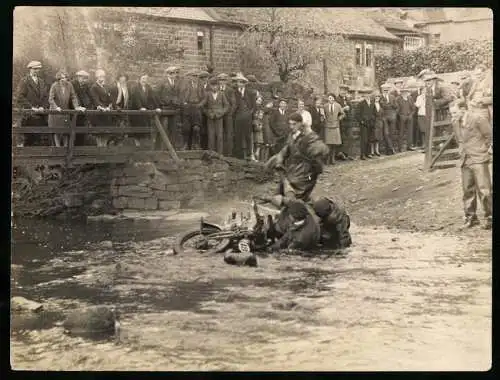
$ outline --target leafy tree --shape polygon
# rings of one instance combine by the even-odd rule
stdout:
[[[344,43],[342,19],[337,17],[328,10],[317,8],[245,8],[247,26],[240,38],[242,45],[242,67],[246,67],[272,74],[277,74],[283,83],[299,78],[306,71],[309,66],[326,59],[328,66],[334,66],[338,69],[342,69],[348,55],[348,44]]]

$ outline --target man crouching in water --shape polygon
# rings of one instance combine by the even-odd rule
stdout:
[[[351,246],[352,242],[351,236],[349,231],[350,225],[350,218],[346,211],[345,207],[342,201],[336,197],[332,199],[323,197],[313,202],[313,208],[315,213],[320,219],[320,225],[321,231],[320,244],[323,248],[342,251],[342,250]]]

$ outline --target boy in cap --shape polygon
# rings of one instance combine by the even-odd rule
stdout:
[[[396,99],[397,105],[397,113],[399,121],[398,148],[400,152],[407,150],[412,150],[416,147],[413,140],[413,116],[416,108],[412,99],[410,96],[410,90],[407,88],[402,88],[400,91],[401,95]]]
[[[40,75],[40,71],[42,68],[42,64],[38,61],[30,61],[27,66],[29,73],[26,77],[22,78],[19,84],[17,96],[17,101],[19,108],[37,110],[42,110],[48,108],[48,89],[46,83]],[[47,126],[47,119],[45,115],[25,115],[21,121],[21,126]],[[42,135],[30,134],[26,134],[21,137],[17,143],[18,146],[31,145],[42,145],[43,141],[39,136]]]
[[[230,105],[224,94],[219,89],[218,79],[214,78],[211,78],[208,83],[209,89],[200,105],[204,112],[207,118],[208,146],[209,150],[215,151],[221,155],[224,155],[223,146],[223,140],[224,136],[223,131],[223,117],[230,111]]]
[[[245,159],[255,160],[254,159],[252,135],[253,130],[252,125],[252,120],[255,110],[256,92],[246,87],[248,80],[244,77],[242,73],[239,73],[233,78],[236,84],[235,97],[234,130],[235,130],[235,137],[234,152],[235,156]]]
[[[236,100],[234,90],[228,83],[229,81],[229,76],[224,73],[220,73],[217,77],[219,84],[221,93],[223,93],[228,101],[229,105],[229,110],[223,119],[224,129],[224,154],[227,156],[233,156],[234,129],[233,121],[234,117],[234,113],[236,105]]]
[[[179,68],[175,66],[170,66],[165,70],[166,74],[166,79],[159,88],[158,93],[158,99],[162,110],[174,110],[178,111],[175,115],[165,116],[161,117],[162,124],[174,148],[179,149],[183,147],[181,134],[179,130],[180,119],[179,112],[181,112],[182,105],[180,80],[179,79]],[[159,144],[163,145],[158,137],[155,133],[154,144],[155,149]]]
[[[205,96],[205,94],[198,82],[197,78],[198,73],[193,70],[186,73],[187,81],[186,85],[182,93],[183,97],[183,134],[184,148],[185,150],[196,149],[200,149],[200,134],[202,119],[200,105]]]

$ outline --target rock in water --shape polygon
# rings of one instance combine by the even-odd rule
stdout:
[[[250,252],[251,253],[226,253],[224,256],[224,260],[227,264],[240,266],[244,266],[257,267],[258,265],[257,259],[256,255]]]
[[[91,307],[84,310],[78,310],[69,314],[63,324],[66,333],[73,335],[83,335],[99,337],[109,336],[114,334],[118,323],[117,314],[109,308],[104,306],[100,306],[96,307]]]
[[[43,305],[37,302],[29,300],[23,297],[16,297],[18,296],[11,298],[11,312],[15,313],[24,312],[32,312],[34,313],[39,312],[43,310]]]

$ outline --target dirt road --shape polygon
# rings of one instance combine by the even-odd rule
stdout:
[[[428,174],[420,170],[423,158],[420,154],[406,154],[401,156],[337,166],[327,170],[319,186],[319,192],[334,192],[346,198],[353,222],[352,232],[354,245],[346,257],[318,257],[311,259],[281,255],[259,259],[259,268],[241,268],[225,265],[219,256],[171,256],[171,238],[121,245],[119,251],[106,243],[85,252],[67,252],[65,262],[48,262],[42,270],[52,270],[56,264],[84,269],[82,273],[59,283],[41,283],[36,286],[49,295],[51,287],[101,289],[103,303],[115,304],[123,310],[121,343],[95,342],[64,336],[58,327],[14,336],[11,345],[13,367],[18,369],[131,370],[488,370],[491,364],[491,232],[477,229],[461,233],[460,181],[454,168]],[[68,297],[38,299],[67,309],[92,302]],[[215,218],[223,212],[212,204],[211,210]]]

